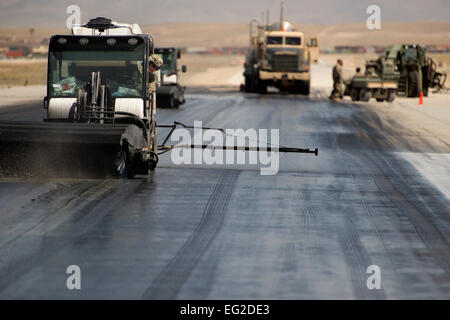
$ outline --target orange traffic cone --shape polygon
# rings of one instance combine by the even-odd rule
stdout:
[[[419,105],[423,105],[424,103],[423,97],[423,93],[421,90],[420,94]]]

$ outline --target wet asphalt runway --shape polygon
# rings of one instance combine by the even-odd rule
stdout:
[[[0,298],[125,299],[387,299],[450,298],[450,200],[409,161],[402,155],[450,153],[450,147],[437,149],[432,141],[403,126],[400,119],[382,123],[370,106],[331,103],[326,98],[327,93],[315,89],[310,98],[272,94],[265,96],[237,93],[188,94],[186,104],[179,110],[158,109],[158,123],[171,123],[175,120],[189,124],[201,119],[204,126],[231,128],[280,128],[280,144],[297,147],[319,147],[319,155],[280,154],[280,169],[277,175],[261,176],[257,166],[173,165],[169,153],[161,157],[158,168],[152,176],[130,180],[46,179],[0,179]],[[38,103],[0,110],[0,120],[35,120],[43,115]],[[70,264],[81,267],[81,290],[68,290],[66,269]],[[366,268],[375,264],[381,269],[381,290],[368,290]]]

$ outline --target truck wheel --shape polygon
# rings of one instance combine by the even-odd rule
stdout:
[[[396,94],[395,90],[391,89],[388,92],[388,96],[386,100],[387,102],[391,103],[395,100],[395,96]]]
[[[408,89],[407,96],[410,97],[417,97],[420,95],[419,84],[420,78],[419,80],[419,75],[418,71],[414,70],[415,71],[410,71],[408,74]]]
[[[257,88],[256,92],[262,94],[266,94],[267,92],[267,86],[264,84],[260,82],[258,82],[257,87]]]
[[[256,70],[253,71],[251,78],[251,92],[254,93],[259,93],[260,88],[259,77]]]
[[[134,169],[132,163],[131,157],[129,153],[128,146],[127,148],[126,143],[124,143],[124,144],[117,156],[115,160],[115,165],[117,173],[118,174],[120,178],[127,179],[132,179],[135,175]]]
[[[366,102],[370,100],[371,96],[371,92],[369,90],[365,89],[361,89],[359,95],[360,101]]]
[[[249,76],[247,74],[245,77],[244,91],[247,92],[251,92],[251,81]]]
[[[351,89],[350,94],[352,102],[353,101],[359,101],[360,97],[359,98],[359,93],[358,89]]]
[[[310,93],[310,82],[308,82],[304,83],[301,87],[301,92],[299,92],[303,95],[309,95]]]
[[[175,99],[173,95],[171,95],[169,99],[169,107],[171,108],[175,108],[177,107]]]

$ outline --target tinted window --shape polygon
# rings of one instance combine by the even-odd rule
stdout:
[[[405,55],[406,61],[410,60],[413,61],[417,60],[417,50],[414,48],[409,48],[408,50],[407,48]]]
[[[301,38],[299,37],[286,37],[286,45],[300,45],[301,43]]]
[[[267,37],[267,44],[270,45],[281,45],[282,43],[282,37],[277,37],[273,36],[271,37]]]
[[[177,60],[177,52],[174,50],[155,50],[155,53],[159,55],[163,60],[163,64],[161,67],[161,73],[165,75],[173,74],[176,73],[177,65],[176,66]]]
[[[50,91],[50,97],[76,97],[78,90],[86,83],[90,81],[92,72],[101,71],[101,80],[109,86],[113,97],[142,97],[144,64],[144,51],[145,45],[142,43],[137,45],[126,48],[120,46],[112,47],[105,45],[92,45],[96,49],[91,49],[88,45],[83,48],[83,46],[56,46],[50,53],[49,83]]]
[[[309,44],[307,44],[311,47],[317,47],[317,39],[313,38],[312,37],[309,41]]]

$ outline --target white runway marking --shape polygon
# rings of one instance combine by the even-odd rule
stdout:
[[[450,200],[450,153],[421,153],[399,152],[395,153],[408,161],[418,172],[441,192],[445,195],[448,200]]]

